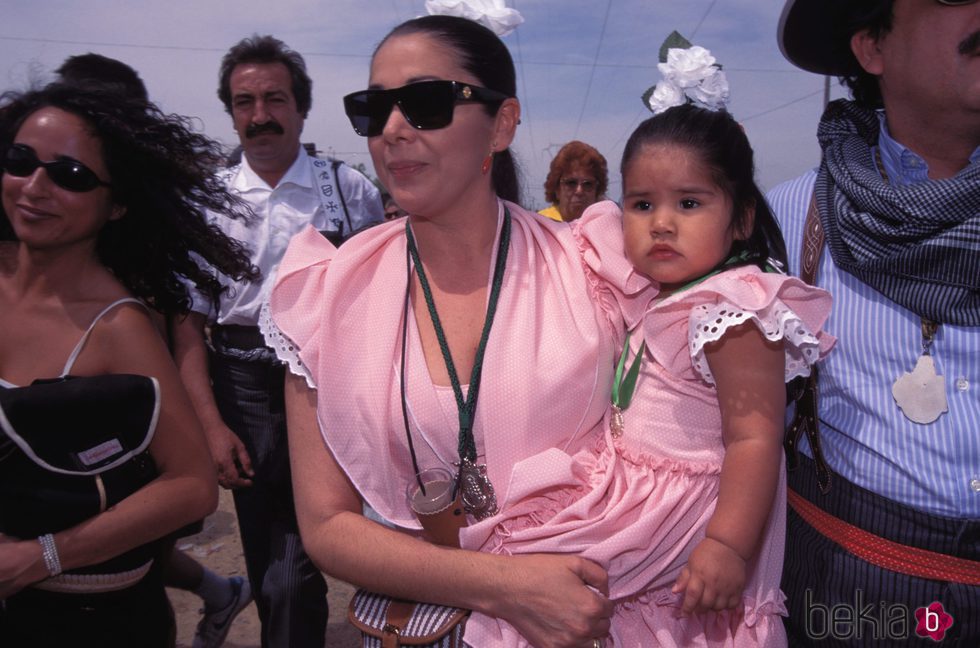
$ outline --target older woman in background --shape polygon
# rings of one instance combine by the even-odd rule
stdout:
[[[554,220],[568,222],[578,219],[587,207],[603,198],[608,185],[608,174],[606,160],[595,148],[583,142],[575,140],[565,144],[552,161],[548,175],[544,185],[546,198],[552,205],[538,213]]]

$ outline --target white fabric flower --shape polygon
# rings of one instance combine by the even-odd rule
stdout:
[[[686,99],[684,94],[684,90],[670,81],[666,79],[657,84],[648,101],[648,105],[654,114],[658,114],[672,107],[686,103]]]
[[[724,107],[727,103],[729,98],[729,87],[725,73],[721,70],[715,68],[712,74],[703,79],[698,85],[688,88],[684,91],[693,101],[711,110],[717,110]]]
[[[715,64],[716,60],[707,49],[699,46],[693,46],[689,48],[672,48],[668,50],[666,63],[658,63],[658,69],[664,77],[682,88],[689,88],[697,85],[716,70]]]
[[[446,15],[466,18],[477,22],[492,30],[498,36],[505,36],[525,21],[517,10],[506,7],[505,0],[426,0],[425,7],[429,15]]]

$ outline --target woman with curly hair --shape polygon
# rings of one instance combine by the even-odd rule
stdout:
[[[206,209],[247,216],[247,211],[228,194],[214,172],[223,161],[218,144],[191,130],[187,119],[163,114],[155,105],[117,93],[111,87],[57,83],[23,94],[7,94],[0,101],[0,147],[2,198],[0,218],[0,438],[0,634],[13,645],[157,646],[170,644],[170,611],[158,568],[156,540],[212,512],[217,500],[215,477],[201,429],[164,342],[153,323],[148,307],[166,315],[189,309],[191,285],[208,294],[221,291],[217,279],[200,268],[199,257],[234,278],[252,277],[255,273],[239,244],[205,222]],[[63,448],[70,441],[107,428],[113,433],[92,447]],[[55,460],[63,454],[71,459],[64,466]]]
[[[549,173],[544,184],[546,200],[553,204],[538,212],[554,220],[568,222],[578,219],[587,207],[604,198],[608,183],[608,173],[606,160],[595,148],[581,141],[573,140],[562,147],[551,163]]]

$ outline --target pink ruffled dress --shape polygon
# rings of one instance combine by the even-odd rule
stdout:
[[[783,558],[785,514],[785,480],[781,478],[759,553],[750,564],[742,617],[729,611],[679,618],[681,596],[669,591],[694,548],[701,540],[716,503],[724,452],[718,396],[702,349],[732,327],[752,321],[769,340],[783,340],[786,348],[786,380],[809,374],[810,366],[830,350],[834,338],[820,331],[830,310],[830,295],[789,276],[762,272],[754,266],[731,269],[657,302],[657,286],[635,271],[625,258],[620,213],[614,203],[603,203],[588,210],[575,229],[597,300],[612,318],[622,317],[630,334],[631,359],[645,340],[647,349],[631,405],[624,413],[625,431],[617,439],[610,433],[608,411],[605,425],[588,447],[574,454],[551,448],[516,465],[499,515],[462,530],[463,547],[504,554],[573,553],[606,567],[615,608],[610,643],[618,647],[677,646],[782,646],[787,643],[780,617],[786,613],[779,585]],[[527,646],[522,637],[508,623],[478,615],[470,619],[466,637],[479,646]]]

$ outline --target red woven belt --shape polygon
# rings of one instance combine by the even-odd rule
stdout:
[[[817,531],[849,552],[869,563],[888,570],[920,578],[980,586],[980,562],[939,553],[894,542],[877,536],[831,515],[792,490],[787,490],[788,502],[795,512]]]

